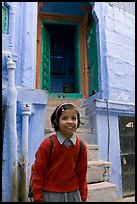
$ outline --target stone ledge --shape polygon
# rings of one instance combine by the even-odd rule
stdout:
[[[88,187],[88,197],[87,202],[116,202],[116,198],[117,186],[114,184],[107,182],[99,182],[101,183],[93,184],[89,184]]]
[[[109,180],[110,175],[109,174],[109,169],[111,165],[111,163],[110,162],[102,161],[88,161],[87,179],[87,180],[89,184],[92,183],[103,182],[104,180],[104,182]]]
[[[89,165],[94,166],[100,166],[107,167],[111,167],[111,162],[103,161],[104,160],[100,160],[96,161],[88,161],[88,165],[91,166]]]

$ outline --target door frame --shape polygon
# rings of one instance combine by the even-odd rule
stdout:
[[[50,92],[50,88],[49,86],[49,91],[48,96],[53,98],[54,97],[60,98],[62,95],[62,97],[67,98],[82,98],[82,94],[79,92],[81,92],[80,87],[81,89],[81,76],[80,78],[81,69],[80,71],[81,65],[79,59],[80,61],[80,47],[79,49],[80,41],[79,43],[80,36],[80,32],[76,32],[76,38],[77,38],[75,46],[77,50],[76,54],[78,54],[78,56],[76,58],[77,63],[76,72],[77,73],[75,77],[76,78],[76,82],[75,86],[78,87],[78,92],[74,93],[61,93],[61,96],[60,94],[60,93],[54,93]],[[45,25],[51,24],[64,25],[75,25],[77,28],[77,30],[81,30],[80,29],[79,23],[69,21],[65,22],[67,21],[58,21],[48,22],[44,19],[42,19],[42,28],[45,29],[44,26]],[[43,46],[44,42],[43,35],[42,33],[42,40],[41,53],[45,54],[43,52]],[[43,58],[41,58],[41,73],[43,73]],[[48,79],[49,83],[50,83],[50,81],[52,80]],[[42,78],[42,74],[41,77],[41,79],[43,82]],[[41,82],[41,86],[42,88],[42,84]],[[50,71],[50,68],[49,69]]]
[[[41,45],[42,39],[41,35],[43,26],[43,22],[51,24],[51,23],[55,23],[59,24],[62,22],[64,22],[66,24],[71,24],[79,25],[80,29],[80,55],[81,57],[80,62],[81,66],[80,71],[81,75],[79,80],[81,81],[80,93],[78,95],[76,94],[66,94],[60,93],[66,96],[65,99],[66,97],[75,98],[79,98],[86,97],[88,96],[88,92],[87,73],[88,73],[87,66],[87,58],[85,48],[86,44],[85,25],[85,21],[84,17],[78,16],[71,16],[51,14],[48,13],[38,12],[38,16],[37,35],[37,50],[36,69],[36,89],[41,89],[41,75],[40,77],[41,69]],[[57,97],[57,94],[55,94],[55,96],[52,94],[51,93],[52,97]]]

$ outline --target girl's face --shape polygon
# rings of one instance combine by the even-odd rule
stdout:
[[[76,110],[72,110],[74,109],[70,110],[67,110],[63,111],[59,119],[59,126],[61,134],[66,137],[70,137],[76,130],[78,125],[78,119]]]

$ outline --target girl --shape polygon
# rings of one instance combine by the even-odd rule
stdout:
[[[33,188],[33,196],[34,202],[86,202],[87,196],[87,150],[86,145],[84,142],[80,155],[79,154],[80,139],[76,135],[76,131],[80,124],[80,115],[77,109],[73,104],[69,103],[63,103],[57,107],[51,116],[51,120],[52,126],[57,134],[52,134],[53,145],[52,152],[50,152],[51,148],[51,141],[48,136],[40,145],[36,154],[36,158],[34,167]]]

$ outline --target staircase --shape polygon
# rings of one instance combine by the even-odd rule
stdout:
[[[109,168],[111,167],[111,163],[106,161],[99,160],[98,155],[98,145],[94,143],[96,142],[95,134],[93,129],[89,128],[89,122],[85,114],[85,108],[82,108],[82,99],[48,99],[47,109],[46,110],[45,133],[45,137],[47,137],[53,133],[54,133],[54,129],[52,127],[50,122],[50,118],[51,114],[59,104],[66,102],[71,102],[76,105],[77,108],[80,113],[81,118],[81,122],[85,124],[80,126],[77,130],[77,134],[81,140],[82,139],[87,145],[88,153],[88,171],[87,175],[88,187],[88,197],[87,202],[115,202],[116,198],[117,186],[109,182],[108,183],[109,177]]]

